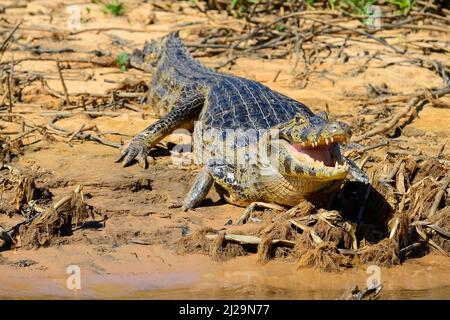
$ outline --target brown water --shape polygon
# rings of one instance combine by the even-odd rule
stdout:
[[[150,247],[135,245],[129,245],[117,248],[114,252],[107,254],[97,251],[94,246],[78,245],[51,248],[42,248],[38,250],[26,250],[6,252],[2,254],[8,261],[13,262],[27,258],[39,263],[26,268],[12,267],[8,265],[0,265],[0,299],[206,299],[337,299],[357,284],[360,288],[365,287],[369,274],[363,266],[338,273],[326,273],[311,269],[297,269],[295,264],[278,261],[272,261],[265,265],[258,264],[255,255],[236,258],[224,263],[215,263],[209,257],[201,255],[178,256],[159,246]],[[381,268],[381,281],[383,288],[380,299],[450,299],[450,259],[433,254],[422,258],[410,260],[403,265],[390,268]],[[69,290],[66,286],[68,275],[66,271],[67,265],[77,264],[81,270],[81,290]]]
[[[249,300],[253,299],[260,300],[332,300],[337,299],[343,295],[346,291],[339,290],[333,291],[315,290],[317,291],[288,290],[272,287],[246,287],[242,286],[231,289],[215,290],[211,291],[199,290],[194,290],[188,287],[184,288],[151,290],[141,290],[125,295],[114,295],[102,297],[102,298],[125,299],[141,299],[164,300],[176,299],[185,300]],[[437,299],[442,300],[450,300],[450,286],[437,288],[420,290],[383,290],[378,299],[385,300],[433,300]],[[70,295],[32,294],[20,294],[9,296],[0,295],[0,300],[15,299],[100,299],[94,294],[75,294]]]
[[[344,293],[343,291],[300,291],[296,292],[291,290],[281,290],[274,288],[264,288],[262,291],[261,288],[242,288],[238,290],[226,290],[216,295],[212,295],[208,292],[198,292],[187,289],[162,290],[157,292],[139,292],[137,295],[125,298],[142,299],[171,299],[175,298],[180,299],[270,299],[278,299],[311,300],[336,299]],[[385,291],[380,295],[380,299],[397,299],[404,300],[427,299],[450,299],[450,287],[444,287],[435,289],[423,290],[401,290]]]

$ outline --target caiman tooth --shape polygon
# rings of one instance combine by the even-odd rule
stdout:
[[[333,144],[334,140],[332,136],[330,139]]]
[[[327,146],[329,143],[328,139],[326,137],[325,142]]]

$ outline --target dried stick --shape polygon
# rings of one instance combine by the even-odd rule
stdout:
[[[3,106],[5,100],[7,95],[8,95],[8,91],[5,91],[5,92],[1,98],[0,99],[0,107]]]
[[[448,253],[445,251],[437,244],[431,239],[428,238],[426,234],[422,231],[420,230],[418,226],[416,226],[415,229],[418,235],[424,240],[428,242],[428,243],[442,254],[445,256],[448,256]]]
[[[428,214],[428,218],[432,217],[436,212],[439,205],[443,196],[445,193],[445,191],[450,183],[450,173],[443,181],[443,183],[440,189],[436,195],[432,206]]]
[[[38,128],[33,128],[27,131],[25,131],[21,133],[17,136],[15,138],[11,139],[11,142],[17,141],[18,140],[38,130]]]
[[[344,51],[347,44],[348,40],[350,37],[350,35],[346,35],[346,36],[343,43],[340,48],[334,60],[336,62],[341,56],[343,52]]]
[[[12,113],[13,107],[13,93],[12,95],[13,89],[13,82],[14,64],[14,59],[12,54],[11,58],[11,62],[9,74],[7,81],[8,92],[9,100],[9,106],[8,110],[11,114]],[[11,120],[12,122],[12,117]]]
[[[376,127],[369,131],[359,136],[356,136],[353,140],[354,142],[358,142],[362,140],[373,136],[382,133],[384,133],[390,130],[395,127],[400,119],[410,112],[420,99],[417,97],[413,97],[408,103],[406,107],[402,111],[395,114],[393,118],[387,123],[381,126]]]
[[[417,93],[407,94],[401,95],[382,97],[381,97],[366,101],[362,104],[367,105],[377,105],[383,103],[392,103],[403,102],[415,97],[420,98],[425,98],[427,94],[426,92],[419,92]],[[441,89],[433,90],[430,92],[432,96],[438,98],[450,93],[450,87],[446,87]]]
[[[369,64],[371,60],[375,59],[378,54],[379,56],[379,51],[376,51],[375,53],[369,56],[363,64],[354,70],[352,72],[352,76],[355,77],[368,68],[368,64]]]
[[[448,231],[434,224],[426,224],[425,226],[429,228],[434,230],[441,235],[449,239],[450,239],[450,231]]]
[[[243,224],[247,221],[250,216],[250,215],[256,207],[267,208],[273,210],[283,211],[285,207],[272,203],[256,202],[252,202],[245,210],[238,220],[235,225],[239,225]]]
[[[362,35],[368,38],[376,41],[382,44],[391,49],[395,52],[398,53],[403,54],[403,52],[395,47],[391,45],[385,40],[377,37],[369,33],[354,28],[346,27],[339,25],[335,25],[331,23],[315,19],[316,18],[303,17],[303,19],[312,21],[323,25],[327,25],[332,27],[336,27],[344,31],[347,31],[352,33],[356,33],[360,35]]]
[[[76,58],[78,59],[72,58],[62,59],[50,57],[26,57],[24,58],[16,59],[16,64],[26,61],[55,61],[59,60],[60,62],[77,63],[89,63],[105,67],[109,67],[113,65],[113,61],[109,60],[101,61],[101,59],[89,58]],[[4,62],[3,61],[0,65],[4,65],[6,63]]]
[[[71,105],[67,89],[62,73],[60,63],[58,58],[56,61],[56,64],[59,76],[62,86],[64,92],[65,100],[66,105],[69,106]]]
[[[432,25],[419,25],[407,24],[406,24],[398,26],[401,28],[416,30],[423,30],[432,31],[443,32],[447,34],[450,34],[450,28],[441,27]]]
[[[256,245],[260,244],[261,240],[261,238],[254,236],[243,235],[231,234],[225,234],[224,237],[225,240],[239,243],[240,244],[247,244]],[[278,244],[293,248],[295,245],[295,241],[288,240],[284,239],[274,239],[273,241],[272,239],[272,244]],[[220,235],[214,234],[208,234],[204,236],[206,237],[206,239],[210,240],[214,240]]]
[[[66,141],[66,142],[70,142],[73,138],[83,130],[85,126],[85,124],[82,124],[79,128],[72,133]]]
[[[7,37],[0,47],[0,59],[3,54],[3,53],[12,37],[19,27],[21,25],[22,21],[23,20],[19,20],[14,26],[10,33],[9,33]]]
[[[121,148],[122,144],[110,141],[93,134],[82,132],[82,128],[79,133],[77,135],[81,138],[85,140],[97,142],[102,144],[108,146],[116,148]],[[71,135],[71,133],[67,130],[63,128],[59,127],[55,125],[55,122],[61,118],[61,116],[56,116],[51,119],[50,119],[48,123],[48,127],[56,131],[55,134],[61,135],[66,137]]]
[[[399,159],[394,165],[390,172],[388,173],[384,179],[381,180],[385,181],[392,181],[395,176],[397,173],[404,160],[405,159]]]

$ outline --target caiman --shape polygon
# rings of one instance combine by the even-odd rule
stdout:
[[[163,138],[179,128],[193,128],[194,143],[201,148],[194,148],[194,156],[201,159],[202,168],[182,204],[185,210],[198,207],[214,184],[226,201],[235,205],[244,206],[258,202],[292,206],[316,194],[325,194],[340,186],[350,171],[357,178],[366,182],[366,178],[356,165],[341,155],[340,145],[347,142],[352,134],[349,126],[341,122],[328,120],[326,113],[314,114],[306,105],[275,91],[256,81],[215,71],[203,65],[192,57],[180,39],[178,33],[171,33],[164,37],[145,44],[143,50],[135,50],[130,57],[130,64],[153,74],[149,95],[153,102],[167,109],[167,113],[136,136],[126,145],[117,161],[127,167],[135,158],[145,169],[150,150]]]

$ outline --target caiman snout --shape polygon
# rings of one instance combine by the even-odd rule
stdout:
[[[333,138],[333,140],[343,141],[347,141],[351,136],[351,131],[350,127],[346,124],[342,122],[339,122],[335,121],[337,122],[332,122],[326,125],[321,132],[320,135],[321,140]]]

